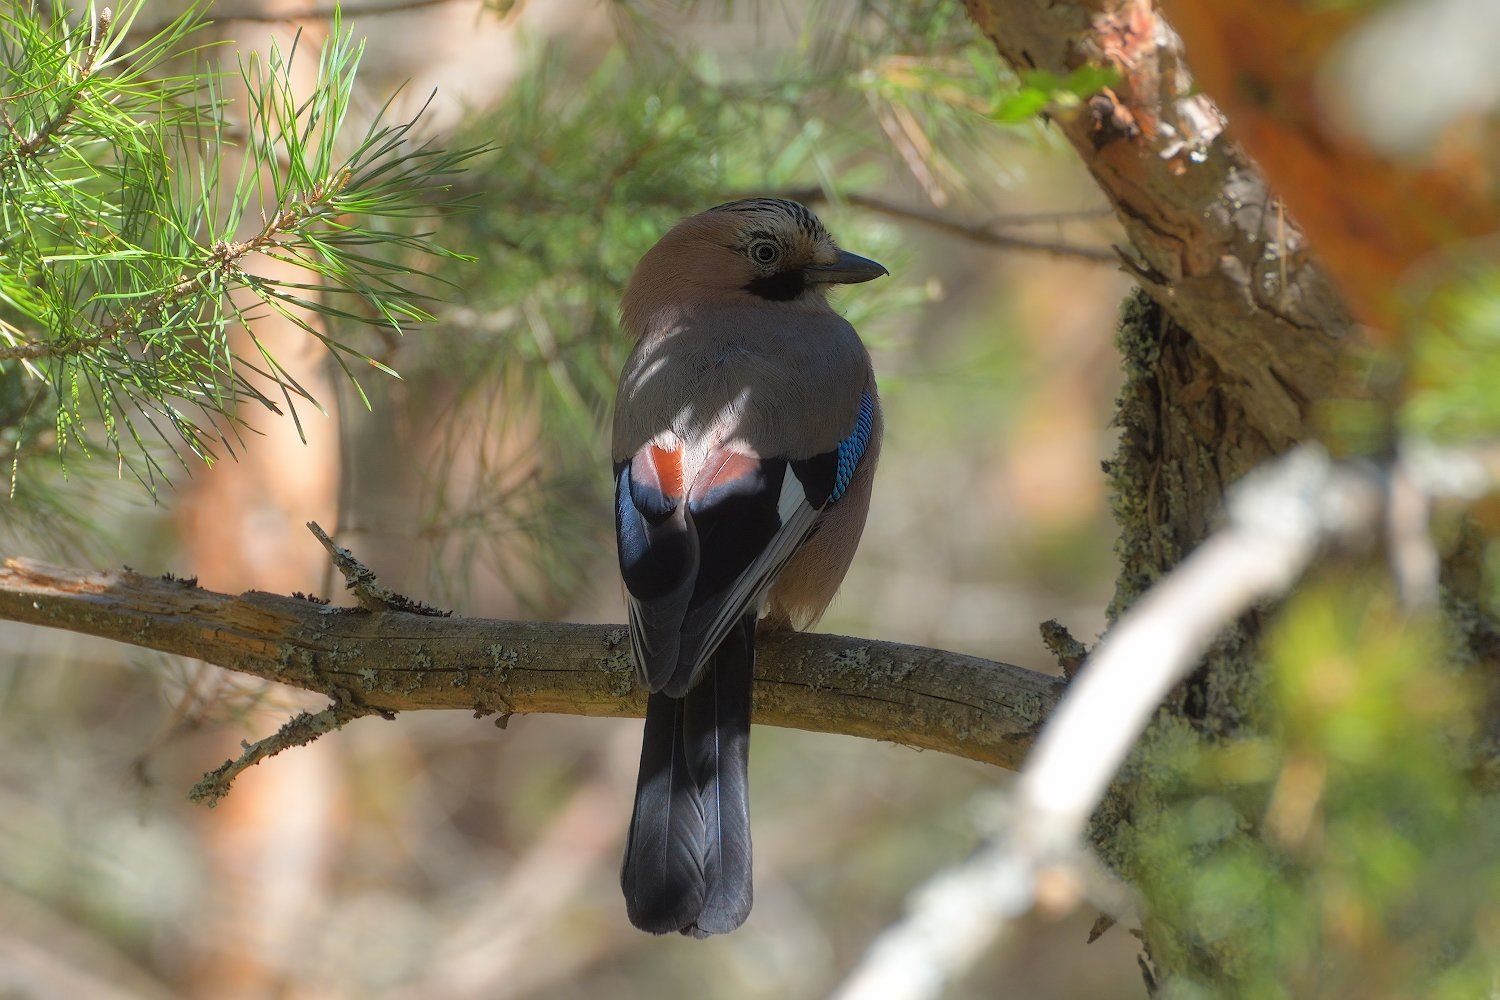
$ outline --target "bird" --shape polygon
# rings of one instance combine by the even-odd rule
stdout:
[[[620,304],[622,329],[636,339],[619,379],[612,431],[616,532],[635,672],[648,694],[638,781],[620,878],[628,917],[642,931],[702,938],[739,928],[750,912],[753,893],[747,773],[756,629],[810,627],[829,604],[848,570],[865,524],[884,425],[870,356],[854,328],[827,301],[832,286],[865,282],[890,273],[880,263],[839,248],[818,218],[801,203],[777,198],[750,198],[722,204],[676,223],[639,261]]]

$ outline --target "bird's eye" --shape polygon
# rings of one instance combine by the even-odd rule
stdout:
[[[750,253],[754,260],[762,264],[769,264],[776,260],[779,254],[779,250],[774,243],[767,241],[759,241],[751,246]]]

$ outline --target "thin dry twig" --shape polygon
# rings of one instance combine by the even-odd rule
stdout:
[[[997,249],[1038,253],[1055,257],[1099,263],[1120,263],[1120,253],[1111,247],[1093,247],[1021,236],[1001,231],[1002,227],[1044,222],[1055,222],[1076,217],[1094,217],[1094,213],[1044,213],[1035,217],[1002,216],[978,226],[970,225],[868,195],[857,193],[830,195],[822,189],[810,187],[783,192],[781,197],[806,203],[840,202],[888,217],[916,223],[976,244]]]
[[[375,710],[345,703],[336,702],[318,713],[299,713],[272,735],[252,743],[241,741],[243,752],[240,757],[230,760],[206,774],[187,794],[191,801],[212,808],[228,793],[234,780],[246,769],[285,750],[309,744],[325,734],[338,730],[350,721],[372,714],[382,714],[389,718],[395,717],[390,713],[379,713]]]
[[[328,552],[334,566],[344,576],[346,589],[352,591],[361,608],[367,611],[396,611],[435,617],[450,617],[453,611],[435,608],[396,592],[379,583],[376,574],[355,557],[350,550],[337,545],[329,535],[315,522],[307,522],[306,526]],[[336,613],[343,609],[329,607],[328,613]]]
[[[330,20],[336,13],[345,18],[407,13],[433,7],[462,2],[466,0],[399,0],[391,3],[342,3],[338,5],[313,5],[300,10],[268,11],[245,8],[216,9],[215,16],[218,20],[274,23],[306,19],[319,20]],[[475,0],[467,0],[478,6],[483,5]]]

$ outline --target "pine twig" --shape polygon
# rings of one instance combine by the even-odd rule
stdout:
[[[152,328],[166,308],[200,292],[204,278],[213,275],[229,278],[242,274],[243,260],[253,254],[278,246],[280,238],[294,233],[298,225],[317,216],[348,183],[351,173],[345,169],[338,177],[320,183],[303,199],[269,219],[259,233],[246,240],[231,242],[221,240],[214,243],[199,261],[183,271],[175,283],[147,300],[144,304],[109,319],[94,334],[70,338],[63,342],[52,343],[38,340],[0,348],[0,362],[77,355],[94,349],[104,343],[131,339]]]
[[[37,132],[14,148],[0,163],[0,169],[11,163],[37,156],[70,120],[77,108],[78,91],[74,90],[51,118],[47,120]],[[90,40],[78,65],[78,78],[80,83],[90,77],[101,44],[113,18],[112,10],[105,8],[96,17],[90,32]],[[16,130],[7,116],[4,121],[14,136]]]

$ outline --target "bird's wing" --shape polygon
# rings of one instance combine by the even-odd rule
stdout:
[[[725,635],[744,614],[756,612],[786,562],[815,528],[820,513],[841,497],[869,440],[874,416],[874,397],[868,390],[862,397],[849,434],[832,449],[805,459],[755,456],[726,446],[711,453],[691,483],[683,482],[681,452],[648,445],[617,467],[617,524],[621,569],[627,590],[632,643],[638,674],[649,689],[680,698],[694,685]]]
[[[616,531],[621,572],[626,587],[630,637],[638,675],[652,692],[662,689],[675,667],[680,646],[680,628],[692,597],[700,563],[700,549],[685,497],[681,450],[648,444],[633,456],[616,464]]]

